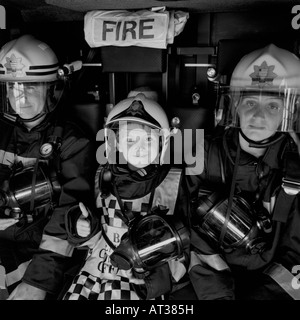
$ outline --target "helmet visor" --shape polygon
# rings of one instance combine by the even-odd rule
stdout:
[[[173,229],[166,220],[159,216],[155,215],[150,215],[142,219],[130,234],[132,243],[133,243],[139,257],[145,268],[152,268],[162,264],[162,263],[180,255],[183,248],[180,240]]]
[[[277,131],[282,132],[300,132],[300,120],[299,111],[300,93],[299,89],[291,88],[285,88],[281,90],[269,88],[265,88],[223,87],[219,96],[218,107],[216,111],[216,124],[232,127],[241,128],[243,131],[256,132],[256,134],[271,135]]]
[[[24,119],[30,119],[35,117],[40,114],[45,114],[54,110],[58,103],[63,93],[63,85],[57,81],[52,82],[0,82],[0,113],[5,113],[14,116],[18,116]]]

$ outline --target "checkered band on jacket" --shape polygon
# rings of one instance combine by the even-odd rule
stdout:
[[[92,238],[93,242],[90,246],[90,251],[83,267],[80,272],[74,279],[72,284],[64,297],[65,300],[140,300],[139,296],[136,294],[135,287],[144,285],[144,281],[134,277],[131,270],[126,271],[117,268],[112,265],[110,259],[113,250],[105,240],[100,231],[97,235]],[[102,210],[102,217],[103,227],[109,239],[115,246],[119,245],[122,235],[129,229],[118,215],[117,212],[121,210],[116,197],[112,194],[106,199],[101,198],[99,193],[96,200],[97,207]],[[166,206],[169,210],[168,214],[173,214],[178,193],[181,170],[171,169],[167,176],[155,190],[152,206],[161,205]],[[140,198],[122,201],[126,210],[130,210],[134,213],[138,213],[146,216],[148,209],[150,193]],[[157,298],[162,300],[162,297]]]

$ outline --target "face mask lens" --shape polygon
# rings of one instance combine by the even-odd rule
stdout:
[[[60,187],[57,181],[53,179],[51,183],[48,177],[49,173],[44,164],[40,164],[38,168],[32,167],[18,168],[11,176],[9,180],[9,191],[4,191],[0,190],[0,206],[7,207],[13,210],[14,214],[16,213],[16,208],[19,208],[22,213],[26,213],[27,216],[32,215],[31,209],[32,191],[32,176],[35,175],[36,177],[35,190],[34,188],[35,195],[34,202],[35,208],[41,208],[47,205],[54,200],[57,201],[56,197],[60,191]]]
[[[239,196],[234,196],[230,210],[230,215],[227,223],[225,224],[228,206],[228,199],[221,196],[222,195],[215,192],[208,196],[206,195],[200,198],[196,208],[197,219],[196,223],[199,223],[199,232],[207,234],[214,244],[225,250],[232,250],[238,247],[246,247],[252,254],[256,253],[255,250],[260,246],[260,250],[262,250],[266,243],[264,236],[264,233],[259,226],[257,218],[256,210],[253,211],[248,202],[243,198]],[[220,238],[223,230],[225,230],[224,238]]]
[[[236,245],[246,237],[253,225],[251,218],[249,215],[250,209],[242,199],[234,198],[226,233],[224,238],[223,243],[225,247]],[[228,199],[226,199],[213,208],[211,214],[207,216],[207,218],[203,225],[203,229],[204,229],[217,241],[219,240],[219,236],[225,221],[228,203]]]
[[[184,259],[184,252],[190,246],[189,233],[186,227],[182,224],[181,220],[177,219],[173,216],[159,216],[154,214],[152,215],[137,218],[129,228],[128,232],[123,235],[120,245],[116,247],[110,257],[112,264],[120,269],[129,270],[130,268],[146,270],[150,270],[170,260],[177,259]]]
[[[162,263],[178,254],[178,249],[177,240],[173,232],[168,224],[164,220],[157,216],[151,216],[148,218],[143,220],[137,227],[134,233],[135,243],[139,257],[144,264],[149,267]]]

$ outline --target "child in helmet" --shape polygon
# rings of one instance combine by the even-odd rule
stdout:
[[[300,161],[297,148],[290,134],[299,132],[300,61],[293,53],[270,44],[243,57],[234,69],[229,87],[221,88],[220,104],[217,112],[221,133],[205,139],[205,169],[201,175],[190,177],[194,185],[192,193],[194,201],[192,213],[192,221],[193,229],[191,237],[191,261],[189,274],[198,299],[236,299],[257,300],[300,299],[299,291],[293,284],[295,269],[300,263],[300,235],[299,230],[300,220],[298,187],[299,179]]]
[[[87,299],[104,300],[120,300],[160,299],[164,296],[170,299],[193,297],[193,291],[189,292],[189,282],[186,276],[189,249],[188,206],[186,191],[182,188],[183,180],[182,170],[163,163],[170,136],[170,130],[167,117],[161,106],[156,102],[139,93],[119,102],[108,115],[105,130],[107,163],[100,165],[97,172],[95,185],[97,212],[100,224],[91,219],[89,209],[80,204],[82,213],[77,211],[77,216],[70,217],[70,235],[69,240],[82,246],[88,245],[91,249],[83,267],[63,297],[67,300]],[[178,292],[185,292],[182,296]]]
[[[74,248],[65,241],[64,215],[77,200],[93,203],[92,191],[95,169],[95,164],[92,160],[94,156],[94,147],[85,132],[77,125],[68,121],[61,121],[60,107],[63,107],[64,81],[58,77],[58,60],[52,49],[46,44],[30,35],[24,35],[5,44],[0,51],[0,207],[0,277],[6,285],[10,300],[38,300],[53,297],[61,290],[65,269],[68,268]]]

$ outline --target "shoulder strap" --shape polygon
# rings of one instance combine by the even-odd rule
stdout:
[[[207,167],[207,177],[210,182],[215,183],[221,183],[225,184],[225,173],[223,159],[224,158],[221,153],[222,152],[219,144],[221,140],[219,139],[221,138],[215,138],[217,139],[213,139],[212,143],[210,143],[208,151],[206,169]]]
[[[3,150],[7,150],[7,148],[9,144],[11,138],[13,134],[14,128],[14,126],[9,123],[10,122],[4,119],[6,118],[1,117],[1,121],[5,122],[7,125],[8,131],[6,131],[6,133],[2,136]]]
[[[275,205],[273,215],[273,220],[279,221],[285,223],[296,196],[300,193],[300,157],[297,148],[293,142],[291,141],[283,151],[282,159],[283,161],[283,171],[282,184]]]
[[[109,164],[107,163],[108,164],[99,167],[96,174],[97,179],[96,180],[96,184],[98,180],[98,183],[96,187],[100,194],[100,197],[104,199],[105,199],[111,194],[112,182],[112,174],[111,169]]]

